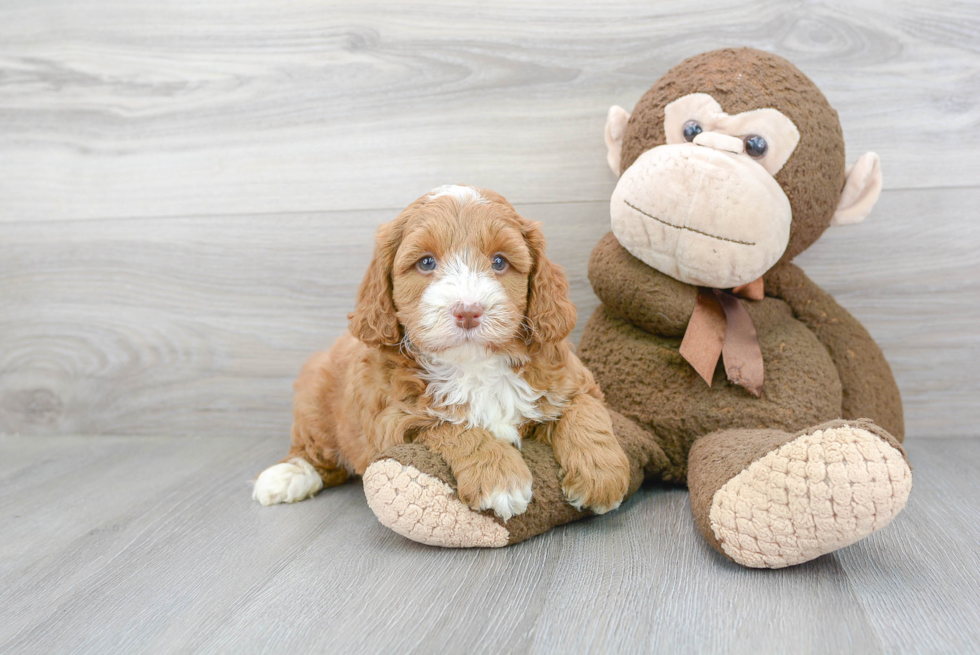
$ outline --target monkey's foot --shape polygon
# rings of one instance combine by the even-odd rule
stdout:
[[[904,507],[912,489],[912,471],[898,442],[869,420],[836,421],[793,435],[787,435],[781,444],[764,453],[722,484],[711,495],[708,507],[694,508],[704,533],[725,555],[741,565],[758,568],[780,568],[802,563],[851,544],[886,526]],[[706,466],[723,467],[726,434],[741,442],[742,453],[746,450],[745,440],[764,432],[743,430],[718,433],[704,437],[707,442],[692,450],[691,473],[692,507],[696,498],[706,498],[706,489],[694,490],[705,478],[702,472]]]
[[[405,465],[392,457],[373,462],[364,473],[364,487],[368,504],[381,523],[401,535],[418,542],[442,547],[500,547],[509,543],[509,534],[506,527],[487,514],[474,511],[459,500],[453,487],[437,476],[425,473],[412,465]]]

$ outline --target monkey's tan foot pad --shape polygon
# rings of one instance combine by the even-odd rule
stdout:
[[[412,540],[431,545],[447,547],[498,547],[508,545],[510,532],[490,516],[472,510],[458,499],[452,487],[438,477],[423,472],[411,465],[405,465],[394,459],[388,458],[376,461],[369,466],[363,476],[364,488],[368,504],[383,525]]]
[[[799,436],[755,461],[721,487],[713,496],[709,513],[710,527],[725,553],[740,565],[758,568],[780,568],[805,562],[853,543],[886,526],[905,506],[913,484],[911,470],[901,450],[870,430],[845,424]]]

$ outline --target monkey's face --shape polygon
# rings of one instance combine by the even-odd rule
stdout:
[[[792,120],[771,107],[729,116],[709,94],[692,93],[669,103],[664,110],[666,143],[643,152],[622,175],[611,199],[612,230],[622,245],[648,265],[684,283],[726,289],[748,283],[760,277],[781,258],[789,242],[792,219],[791,203],[774,177],[791,156],[801,137]]]

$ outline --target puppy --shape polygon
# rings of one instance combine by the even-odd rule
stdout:
[[[455,475],[460,500],[476,510],[491,509],[504,520],[525,511],[532,496],[532,476],[519,452],[523,437],[548,441],[563,472],[563,493],[574,507],[601,513],[617,508],[627,491],[630,465],[617,441],[597,383],[565,341],[577,318],[563,271],[547,259],[540,225],[525,220],[496,192],[464,186],[443,186],[418,199],[391,222],[378,228],[373,259],[359,288],[355,311],[349,315],[349,330],[327,352],[315,354],[304,366],[295,384],[292,446],[284,461],[264,471],[255,482],[253,497],[264,505],[300,501],[363,472],[379,454],[397,443],[419,441],[443,457]]]

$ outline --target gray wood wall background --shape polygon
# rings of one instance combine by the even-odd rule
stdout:
[[[149,2],[6,0],[0,6],[0,434],[241,435],[285,438],[290,424],[291,381],[305,357],[340,334],[368,258],[374,229],[432,186],[458,181],[492,188],[506,195],[525,216],[544,222],[552,256],[569,270],[581,325],[597,303],[584,274],[589,251],[608,228],[608,199],[616,180],[606,167],[602,130],[608,105],[631,106],[658,77],[686,56],[723,46],[753,46],[786,56],[816,81],[840,114],[851,160],[869,149],[881,154],[886,186],[878,207],[863,225],[832,230],[798,262],[865,324],[887,353],[903,393],[910,436],[977,435],[980,350],[980,4],[973,2],[635,2],[329,2],[233,0]]]

